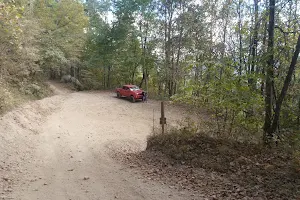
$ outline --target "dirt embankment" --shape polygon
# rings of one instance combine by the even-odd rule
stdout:
[[[139,153],[126,154],[125,159],[119,158],[133,169],[140,169],[146,177],[162,182],[180,190],[193,192],[195,196],[201,197],[208,197],[211,199],[293,199],[300,199],[300,172],[291,154],[282,151],[282,148],[268,149],[253,145],[214,139],[201,134],[193,134],[186,132],[173,132],[173,134],[153,136],[148,142],[147,150]]]
[[[24,165],[35,161],[35,159],[32,153],[38,143],[38,137],[40,128],[46,120],[47,116],[59,109],[60,102],[64,101],[64,97],[57,96],[49,98],[43,100],[29,103],[10,112],[1,117],[0,122],[0,188],[3,190],[0,194],[0,199],[7,199],[10,193],[12,193],[18,182],[22,181],[21,174],[26,174],[30,169],[25,168]]]

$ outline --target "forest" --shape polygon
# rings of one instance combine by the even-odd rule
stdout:
[[[1,75],[0,79],[1,91],[0,99],[1,107],[13,101],[12,93],[36,96],[45,96],[47,92],[41,89],[44,81],[48,79],[60,80],[63,75],[70,74],[81,82],[85,90],[98,89],[104,90],[113,89],[123,84],[135,84],[147,91],[151,99],[169,100],[190,106],[195,110],[205,110],[211,114],[212,119],[211,128],[222,136],[251,141],[257,141],[269,144],[274,140],[291,140],[295,143],[299,142],[300,118],[300,72],[298,59],[300,48],[300,2],[296,0],[169,0],[88,0],[84,1],[74,0],[0,0],[0,59]]]

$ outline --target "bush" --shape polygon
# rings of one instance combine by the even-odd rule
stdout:
[[[221,172],[234,172],[251,167],[253,171],[257,170],[264,174],[269,166],[274,166],[279,170],[271,173],[277,173],[280,175],[281,171],[297,173],[300,171],[300,153],[299,144],[290,144],[289,147],[287,141],[285,148],[280,147],[268,148],[258,144],[241,142],[225,139],[218,139],[208,136],[208,134],[204,132],[199,132],[197,133],[185,127],[180,129],[173,129],[169,131],[164,135],[160,134],[152,135],[147,139],[147,151],[157,151],[161,152],[176,162],[181,163],[185,163],[194,167],[199,167]],[[292,138],[289,140],[295,142],[296,138]],[[298,135],[298,141],[300,141],[300,137]]]
[[[81,73],[81,81],[83,85],[84,88],[88,90],[95,89],[102,89],[105,87],[100,83],[102,83],[103,75],[101,69],[93,68],[89,68],[91,69],[82,70]]]
[[[183,92],[172,97],[175,102],[184,103],[188,105],[193,106],[195,110],[205,108],[211,115],[209,121],[211,130],[221,138],[234,138],[238,140],[255,141],[255,142],[260,141],[262,137],[262,133],[264,105],[263,97],[258,90],[254,90],[249,87],[248,81],[249,77],[245,76],[237,76],[235,75],[232,67],[229,66],[224,69],[224,73],[222,77],[211,80],[209,83],[198,83],[192,84],[188,87],[182,88]],[[217,70],[216,66],[211,66],[212,68],[209,74],[217,76]]]

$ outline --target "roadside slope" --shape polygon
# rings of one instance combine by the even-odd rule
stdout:
[[[54,112],[60,108],[60,103],[67,97],[63,96],[55,96],[49,98],[29,103],[5,114],[0,120],[0,187],[2,190],[0,194],[0,199],[6,199],[16,186],[16,185],[24,174],[26,174],[28,170],[23,166],[35,160],[32,154],[38,141],[40,128],[50,114]]]

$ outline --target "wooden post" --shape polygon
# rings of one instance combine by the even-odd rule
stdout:
[[[164,101],[162,101],[161,104],[161,114],[160,123],[162,126],[162,134],[166,133],[165,132],[165,128],[166,120],[164,110]]]
[[[154,115],[155,109],[153,109],[153,135],[155,132],[155,127],[154,129],[155,123],[155,116]]]

